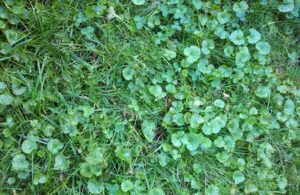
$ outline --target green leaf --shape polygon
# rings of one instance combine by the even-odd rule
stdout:
[[[219,187],[218,187],[215,185],[209,185],[205,190],[205,195],[220,195],[221,194],[220,191]]]
[[[8,42],[12,45],[18,41],[19,36],[17,32],[13,30],[6,30],[5,33],[6,37]]]
[[[214,106],[218,107],[219,108],[224,108],[225,106],[225,102],[223,100],[217,99],[214,101]]]
[[[279,177],[277,180],[278,185],[279,189],[284,190],[288,184],[288,181],[286,177]]]
[[[176,58],[176,52],[172,50],[168,49],[164,49],[164,55],[168,60],[172,60],[172,59]]]
[[[0,43],[0,53],[6,55],[4,54],[8,54],[11,53],[13,49],[11,45],[11,44],[4,42],[6,43]]]
[[[295,0],[283,0],[283,3],[278,5],[278,10],[281,12],[285,13],[293,11],[295,6],[294,1]]]
[[[177,113],[173,115],[172,121],[178,126],[183,126],[184,124],[184,115],[181,113]]]
[[[9,185],[13,185],[16,181],[17,180],[13,177],[9,177],[7,180],[7,182]]]
[[[22,144],[22,151],[27,154],[30,154],[33,150],[37,149],[37,145],[35,141],[31,140],[25,140]]]
[[[54,170],[58,170],[65,171],[69,168],[70,162],[63,154],[59,154],[55,157]]]
[[[143,5],[145,2],[145,0],[132,0],[133,4],[138,5]]]
[[[287,99],[285,102],[284,107],[284,113],[289,116],[289,115],[293,115],[294,113],[295,107],[294,103],[291,99]]]
[[[233,11],[237,12],[237,13],[241,12],[245,12],[248,8],[249,7],[246,1],[239,1],[241,2],[234,3],[233,7]]]
[[[89,106],[82,106],[83,116],[87,118],[91,116],[95,111],[93,107]]]
[[[155,130],[156,130],[156,126],[154,122],[149,120],[145,120],[142,124],[142,130],[145,137],[148,142],[152,142],[155,138],[156,135]]]
[[[222,136],[218,136],[216,140],[215,139],[214,143],[218,148],[221,148],[225,146],[225,142]]]
[[[123,192],[127,192],[133,189],[134,185],[133,184],[130,180],[124,180],[121,185],[121,188]]]
[[[220,23],[223,24],[227,23],[230,19],[231,15],[231,14],[226,11],[222,11],[224,12],[220,12],[217,14],[217,18]]]
[[[135,73],[134,69],[130,68],[131,67],[128,67],[124,68],[122,72],[124,79],[129,81],[130,79],[131,81]]]
[[[93,148],[88,154],[85,159],[87,163],[88,162],[90,164],[94,165],[98,164],[102,161],[104,160],[104,153],[102,148]]]
[[[256,44],[261,38],[261,36],[259,32],[254,29],[249,29],[250,34],[251,35],[247,36],[248,43],[252,44]]]
[[[29,164],[27,160],[26,159],[25,155],[21,154],[19,154],[15,156],[14,157],[12,161],[12,169],[16,171],[21,171],[28,170],[29,166]]]
[[[195,114],[195,113],[191,116],[190,121],[190,126],[193,128],[198,128],[200,124],[204,123],[204,118],[202,117],[198,114]]]
[[[89,192],[92,194],[100,194],[104,192],[105,188],[103,184],[101,182],[100,184],[94,181],[90,181],[92,180],[88,181],[87,187]]]
[[[75,24],[77,27],[82,23],[86,22],[87,20],[87,19],[83,13],[81,12],[80,12],[75,16],[72,18],[75,20]]]
[[[102,172],[100,168],[100,166],[96,165],[92,165],[88,163],[81,163],[80,166],[80,174],[85,177],[90,178],[94,175],[97,176],[99,176]]]
[[[257,43],[256,44],[256,48],[259,52],[260,54],[265,55],[269,54],[271,49],[270,44],[267,42],[261,41]]]
[[[165,91],[164,93],[160,85],[154,85],[156,86],[152,86],[149,88],[149,92],[158,99],[164,98],[166,95]]]
[[[12,87],[13,94],[17,96],[20,96],[26,92],[26,87],[18,87],[14,85]]]
[[[269,87],[265,86],[260,86],[256,89],[255,94],[259,97],[264,98],[268,98],[271,94],[271,89]]]
[[[201,50],[203,54],[208,55],[211,53],[209,52],[215,48],[215,46],[213,40],[209,39],[205,40],[202,41],[202,46]]]
[[[225,146],[223,147],[228,151],[232,151],[230,152],[234,151],[235,146],[235,142],[233,138],[231,136],[227,135],[224,137]]]
[[[0,29],[5,29],[6,27],[6,25],[4,21],[0,20]]]
[[[230,34],[230,35],[229,39],[236,45],[243,45],[245,43],[244,34],[242,30],[236,30],[234,31]]]
[[[211,140],[208,138],[201,135],[200,136],[201,148],[204,149],[206,149],[211,148],[212,144]]]
[[[46,183],[48,179],[49,178],[45,177],[47,176],[39,172],[37,172],[34,176],[33,180],[33,184],[35,185],[42,184]]]
[[[209,122],[207,122],[203,125],[202,130],[205,135],[211,135],[212,133],[216,134],[220,132],[221,128],[220,124],[218,123],[217,122],[217,121],[212,120]]]
[[[47,145],[47,149],[53,154],[57,154],[56,153],[63,148],[64,144],[62,143],[57,139],[50,139],[50,140]]]
[[[81,29],[81,33],[85,36],[86,36],[87,39],[91,39],[95,36],[94,32],[94,28],[91,26],[87,26],[89,27],[83,28]]]
[[[13,96],[10,95],[6,93],[7,94],[4,94],[0,95],[0,105],[2,105],[7,106],[12,104],[14,99]]]
[[[154,188],[149,191],[149,195],[165,195],[165,191],[164,193],[163,189],[155,187],[156,188]]]
[[[201,143],[201,136],[200,138],[199,134],[191,133],[189,133],[185,135],[182,140],[182,143],[186,145],[187,149],[191,151],[194,151],[198,149]]]
[[[200,57],[201,51],[199,47],[195,46],[191,46],[184,49],[184,54],[187,58],[187,62],[191,64],[197,61]]]
[[[249,194],[250,193],[254,193],[258,191],[258,187],[254,184],[252,183],[248,183],[247,185],[246,183],[245,192]]]
[[[165,152],[161,152],[158,156],[159,162],[159,164],[163,167],[167,166],[168,162],[169,164],[170,158]]]
[[[122,160],[128,162],[130,162],[132,159],[133,153],[132,155],[132,150],[130,148],[122,147],[118,146],[115,151],[116,152],[116,156]]]
[[[96,15],[95,11],[94,10],[94,6],[88,6],[85,11],[85,16],[86,14],[87,19],[91,19],[95,17]]]
[[[171,140],[172,144],[176,147],[180,147],[182,144],[182,140],[185,134],[183,131],[180,131],[176,133],[172,133]]]
[[[243,173],[240,171],[236,171],[233,173],[233,177],[235,184],[243,183],[241,182],[245,181],[245,177]]]
[[[202,1],[198,0],[192,0],[192,2],[195,8],[198,10],[202,8],[204,4]]]
[[[200,174],[203,170],[203,168],[200,163],[194,163],[193,166],[193,172],[194,170],[196,174]]]

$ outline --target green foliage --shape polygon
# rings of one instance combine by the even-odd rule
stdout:
[[[193,63],[197,61],[200,57],[201,51],[199,47],[195,46],[191,46],[184,49],[184,55],[188,58],[186,59],[188,63]]]
[[[132,80],[133,77],[135,73],[134,69],[133,69],[129,67],[125,67],[127,68],[123,69],[122,74],[123,72],[123,76],[125,80]]]
[[[266,55],[270,53],[271,47],[270,49],[270,44],[267,42],[260,41],[260,43],[259,41],[256,45],[256,49],[263,55]]]
[[[36,142],[35,142],[32,140],[25,140],[22,144],[22,149],[24,153],[29,154],[34,150],[37,149],[37,145]]]
[[[145,0],[132,0],[133,4],[138,5],[143,5],[145,2]]]
[[[63,143],[62,143],[57,139],[52,139],[48,142],[47,147],[47,149],[53,154],[55,154],[60,151],[63,147],[64,146]]]
[[[7,94],[1,94],[0,97],[0,104],[6,106],[11,105],[14,99],[11,95]]]
[[[127,192],[133,189],[134,185],[130,180],[124,180],[121,185],[121,188],[123,192]]]
[[[232,42],[236,45],[243,45],[245,42],[244,34],[242,30],[237,30],[233,31],[230,35],[230,37],[229,37]]]
[[[12,160],[12,169],[16,171],[23,171],[28,170],[29,166],[29,164],[27,160],[26,159],[25,155],[21,154],[17,154],[19,155],[14,156]]]
[[[1,194],[140,194],[160,195],[169,194],[205,194],[209,195],[226,194],[296,194],[299,190],[299,118],[300,114],[299,65],[299,18],[300,2],[292,0],[272,1],[263,0],[253,1],[229,1],[171,0],[151,1],[141,0],[119,1],[114,0],[92,1],[42,1],[6,0],[0,2],[0,158]]]
[[[104,189],[104,185],[103,184],[99,184],[95,182],[91,181],[88,181],[87,185],[88,191],[92,194],[99,194],[103,193]]]
[[[155,132],[156,126],[154,122],[153,121],[145,120],[142,124],[142,130],[145,137],[148,142],[152,142],[154,139],[156,134]]]

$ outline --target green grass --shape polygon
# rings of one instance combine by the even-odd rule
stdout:
[[[299,2],[295,3],[293,12],[283,13],[279,11],[280,2],[270,3],[265,7],[258,1],[248,1],[245,20],[234,12],[235,1],[208,1],[198,9],[194,1],[173,0],[147,1],[142,5],[136,5],[131,0],[79,1],[72,0],[34,1],[22,1],[7,0],[0,2],[0,194],[7,194],[178,194],[296,194],[300,191],[299,128],[300,105],[299,78],[299,21]],[[269,42],[271,52],[262,56],[256,46],[247,42],[250,28],[256,29],[261,35],[260,41]],[[214,24],[220,24],[217,14],[226,9],[232,16],[224,26],[229,35],[223,39],[215,34]],[[245,43],[240,47],[228,36],[236,29],[243,30]],[[214,46],[205,54],[202,44],[204,40],[212,40]],[[185,50],[191,46],[201,49],[201,54],[189,53]],[[232,56],[227,56],[224,50],[232,46],[234,50]],[[55,139],[61,141],[62,147],[49,144]],[[218,99],[224,101],[224,107],[213,103]],[[247,59],[244,46],[247,47],[251,59]],[[255,55],[265,58],[265,63],[260,62]],[[243,55],[237,60],[235,56],[243,50]],[[11,36],[7,37],[8,29],[13,31]],[[196,60],[189,63],[189,56]],[[108,13],[115,18],[107,19]],[[207,24],[202,23],[207,16]],[[152,26],[152,20],[158,22]],[[6,25],[2,28],[1,21]]]

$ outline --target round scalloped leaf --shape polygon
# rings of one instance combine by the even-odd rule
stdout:
[[[165,91],[164,93],[162,87],[159,85],[154,85],[156,86],[152,86],[149,88],[149,92],[154,96],[159,99],[164,98],[166,95]]]
[[[16,31],[12,30],[6,30],[5,33],[7,40],[10,44],[13,44],[17,42],[18,40],[19,35],[18,34]]]
[[[57,154],[56,153],[63,148],[64,144],[62,143],[57,139],[50,139],[50,140],[47,145],[47,149],[53,154]]]
[[[259,52],[260,54],[265,55],[269,54],[271,49],[270,44],[267,42],[261,41],[257,43],[256,44],[256,48]]]
[[[222,11],[224,12],[220,12],[217,14],[217,18],[220,23],[223,24],[227,23],[230,19],[231,15],[231,14],[226,11]]]
[[[218,136],[217,139],[214,140],[214,144],[219,148],[221,148],[225,146],[225,142],[222,136]]]
[[[256,89],[255,93],[258,97],[265,98],[269,97],[271,94],[271,89],[269,87],[265,86],[260,86]]]
[[[236,45],[241,45],[245,43],[244,34],[242,30],[236,30],[234,31],[230,34],[229,39]]]
[[[199,147],[201,143],[201,139],[198,134],[193,133],[189,133],[185,135],[182,140],[183,144],[185,144],[188,150],[193,151],[194,151],[199,148]]]
[[[190,126],[193,128],[198,128],[200,124],[202,124],[204,122],[204,118],[202,117],[198,114],[193,114],[190,119]]]
[[[154,139],[156,134],[155,132],[156,126],[154,122],[149,120],[145,120],[142,124],[142,131],[145,137],[148,142],[152,142]]]
[[[215,185],[209,185],[205,190],[205,195],[220,195],[221,194],[220,191],[219,187]]]
[[[216,99],[214,102],[214,106],[218,107],[219,108],[224,108],[225,106],[225,102],[224,101],[220,99]]]
[[[0,95],[0,105],[2,105],[6,106],[11,105],[14,99],[13,96],[10,95],[6,93],[7,94],[4,94]]]
[[[67,157],[62,154],[60,154],[55,157],[54,170],[59,170],[64,171],[68,169],[70,164],[70,162],[67,158]]]
[[[145,0],[132,0],[133,4],[138,5],[143,5],[145,2]]]
[[[164,193],[163,189],[159,188],[155,187],[157,188],[154,188],[149,191],[149,195],[165,195],[165,191]]]
[[[247,36],[248,43],[253,44],[257,43],[261,38],[261,36],[259,32],[257,30],[253,29],[249,29],[250,34],[251,35]]]
[[[248,8],[249,7],[246,1],[239,1],[241,2],[234,3],[233,7],[233,11],[238,12],[236,13],[245,12]]]
[[[103,184],[102,183],[100,184],[96,182],[92,181],[88,181],[87,187],[89,192],[92,194],[99,194],[103,193],[105,188]]]
[[[12,169],[16,171],[23,171],[28,169],[29,168],[29,164],[24,154],[19,154],[15,156],[14,157],[12,161]]]
[[[216,47],[215,46],[213,40],[209,39],[205,40],[202,41],[202,46],[201,50],[203,54],[207,55],[211,53],[209,52]]]
[[[130,68],[131,67],[128,67],[124,68],[122,72],[124,79],[129,81],[130,79],[131,81],[135,73],[134,69]]]
[[[197,61],[200,57],[201,51],[199,47],[195,46],[191,46],[184,49],[184,54],[187,58],[187,62],[191,64]]]
[[[240,171],[236,171],[233,173],[233,177],[235,184],[243,183],[241,182],[245,181],[245,177],[243,173]]]
[[[283,3],[279,4],[277,8],[278,8],[279,11],[285,13],[293,11],[293,10],[295,6],[294,0],[284,0]]]
[[[92,149],[86,157],[85,159],[87,160],[85,161],[91,164],[95,165],[101,162],[101,160],[102,162],[104,158],[104,154],[102,148],[96,148]]]
[[[121,188],[123,192],[127,192],[133,189],[134,185],[130,180],[124,180],[121,185]]]
[[[282,190],[284,190],[288,184],[288,181],[286,177],[281,177],[277,179],[278,187]]]
[[[35,141],[31,140],[25,140],[22,144],[22,150],[24,153],[29,154],[38,147],[37,146],[37,145]]]
[[[171,137],[171,141],[174,146],[176,147],[180,147],[182,144],[182,140],[185,134],[183,131],[178,131],[180,132],[173,133]]]

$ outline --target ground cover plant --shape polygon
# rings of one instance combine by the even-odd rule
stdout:
[[[300,145],[299,124],[300,111],[299,68],[300,39],[299,0],[258,0],[248,1],[210,0],[80,0],[2,0],[0,7],[0,194],[148,194],[152,195],[175,194],[215,195],[222,194],[299,194]]]

